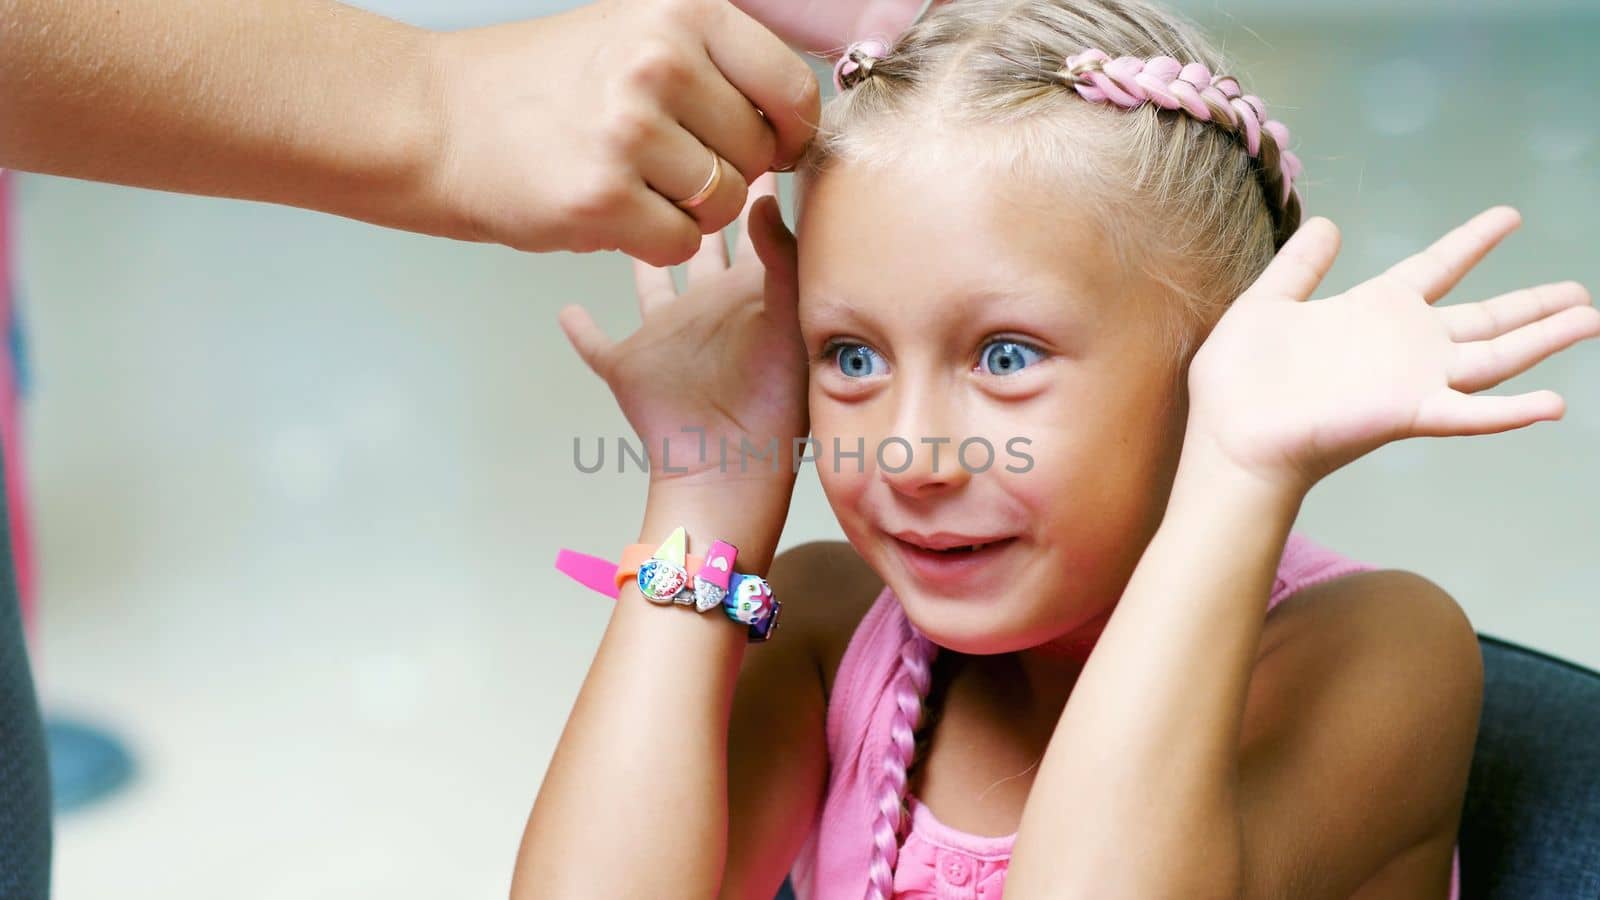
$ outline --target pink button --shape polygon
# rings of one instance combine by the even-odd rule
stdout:
[[[973,862],[966,857],[957,853],[941,850],[937,857],[936,862],[939,873],[944,880],[953,885],[960,886],[967,884],[973,873]]]

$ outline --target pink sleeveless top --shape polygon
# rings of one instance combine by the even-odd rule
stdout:
[[[897,599],[886,586],[859,625],[842,657],[829,700],[825,727],[831,768],[825,802],[789,874],[798,900],[835,900],[862,896],[868,884],[873,818],[876,814],[877,774],[890,743],[889,730],[895,707],[888,686],[899,650],[910,634],[910,626]],[[907,795],[912,825],[898,856],[894,876],[894,897],[909,900],[997,900],[1001,897],[1015,835],[975,836],[945,825],[913,795]],[[1339,576],[1379,567],[1345,557],[1291,531],[1269,601],[1269,611],[1298,589]],[[1459,898],[1459,846],[1453,859],[1449,900]]]

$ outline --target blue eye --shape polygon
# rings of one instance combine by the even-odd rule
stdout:
[[[1008,375],[1043,359],[1043,353],[1030,345],[1010,340],[999,340],[990,343],[983,355],[983,363],[989,373],[1002,376]]]
[[[829,349],[834,353],[839,371],[848,377],[855,378],[862,378],[881,373],[873,369],[874,360],[881,362],[881,358],[872,349],[860,344],[840,343],[834,345]]]

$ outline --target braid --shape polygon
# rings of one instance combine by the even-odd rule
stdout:
[[[1259,163],[1255,169],[1261,178],[1267,205],[1273,216],[1275,245],[1281,246],[1298,227],[1301,216],[1300,202],[1291,185],[1303,169],[1300,160],[1286,148],[1291,135],[1285,125],[1268,117],[1264,103],[1255,95],[1243,94],[1235,77],[1212,74],[1204,64],[1193,62],[1186,65],[1169,56],[1111,58],[1101,50],[1091,49],[1066,59],[1060,68],[1045,73],[1018,62],[1024,72],[1070,87],[1086,100],[1132,109],[1149,102],[1161,108],[1181,112],[1239,138],[1249,156]]]
[[[910,635],[901,647],[896,671],[889,684],[897,707],[890,726],[891,746],[882,761],[878,810],[873,826],[874,853],[869,868],[868,900],[888,900],[893,894],[893,874],[903,827],[908,765],[916,751],[914,733],[931,683],[931,664],[939,648],[908,622]]]
[[[945,708],[945,698],[956,672],[969,657],[965,654],[941,648],[931,664],[929,692],[923,702],[922,716],[915,735],[914,752],[908,766],[906,779],[908,787],[916,780],[917,773],[925,763],[933,735],[942,719]],[[909,806],[903,806],[903,815],[909,815]]]
[[[1169,56],[1111,58],[1106,52],[1090,48],[1051,67],[1020,59],[997,47],[993,52],[1014,64],[1017,79],[1066,86],[1088,101],[1132,109],[1148,102],[1211,125],[1237,138],[1253,161],[1272,221],[1274,247],[1281,247],[1298,228],[1302,215],[1301,202],[1292,185],[1304,169],[1298,157],[1287,149],[1291,133],[1281,122],[1267,118],[1265,105],[1256,95],[1243,94],[1235,77],[1212,74],[1202,62],[1184,64]],[[874,39],[851,43],[834,67],[834,84],[841,92],[862,83],[892,51],[884,42]]]

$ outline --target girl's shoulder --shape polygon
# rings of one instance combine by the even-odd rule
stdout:
[[[768,579],[784,606],[782,628],[788,638],[805,642],[818,668],[824,697],[831,698],[834,679],[844,654],[856,630],[883,590],[884,582],[847,541],[814,541],[780,552],[771,566]]]
[[[1294,592],[1268,617],[1241,724],[1239,790],[1254,806],[1244,817],[1272,836],[1261,840],[1292,842],[1307,837],[1290,824],[1315,809],[1318,833],[1349,835],[1343,845],[1303,864],[1315,867],[1298,876],[1333,882],[1365,878],[1354,897],[1389,895],[1397,884],[1436,884],[1440,873],[1460,862],[1451,858],[1482,700],[1482,658],[1471,622],[1449,592],[1422,575],[1402,569],[1377,568],[1317,579]],[[1296,854],[1262,854],[1285,862]]]

